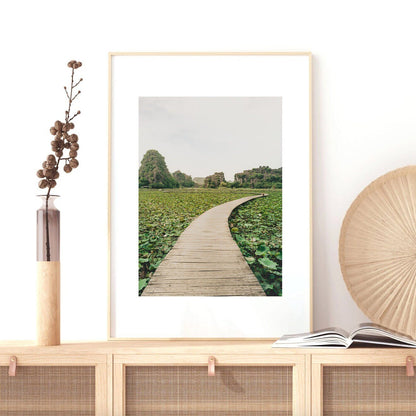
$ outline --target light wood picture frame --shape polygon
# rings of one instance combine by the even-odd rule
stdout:
[[[275,338],[289,332],[304,332],[312,329],[312,217],[311,194],[311,75],[312,55],[308,52],[234,52],[122,53],[109,53],[109,160],[108,225],[109,229],[108,280],[108,339],[201,338]],[[138,226],[138,188],[137,173],[138,167],[139,97],[280,97],[282,101],[282,164],[285,171],[283,191],[283,265],[283,295],[278,297],[230,296],[203,297],[199,296],[158,296],[148,297],[138,296],[137,238]]]

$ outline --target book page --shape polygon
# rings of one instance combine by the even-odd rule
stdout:
[[[376,344],[382,345],[397,346],[409,346],[416,347],[416,341],[409,337],[378,325],[370,323],[362,323],[359,328],[354,331],[350,334],[350,339],[356,342],[360,342]]]
[[[285,335],[278,340],[282,342],[289,340],[306,340],[316,338],[320,339],[322,336],[329,335],[333,335],[338,336],[342,338],[349,338],[349,333],[341,328],[335,327],[326,328],[321,330],[314,331],[309,333],[289,334]]]

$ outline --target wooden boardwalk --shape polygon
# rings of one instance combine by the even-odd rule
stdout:
[[[191,223],[182,233],[174,246],[156,270],[141,296],[265,296],[264,291],[243,256],[239,248],[233,239],[229,230],[228,219],[233,209],[242,203],[261,196],[261,195],[245,197],[219,205],[205,212],[195,219]]]

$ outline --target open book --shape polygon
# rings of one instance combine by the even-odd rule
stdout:
[[[357,347],[376,346],[402,347],[411,348],[416,348],[416,341],[409,337],[372,323],[361,323],[359,328],[349,333],[339,328],[329,328],[309,333],[286,335],[279,339],[272,345],[273,347],[300,348],[319,348],[323,347],[336,348],[348,348],[352,345]]]

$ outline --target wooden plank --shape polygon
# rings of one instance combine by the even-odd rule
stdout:
[[[36,346],[34,341],[0,341],[0,365],[8,366],[11,355],[15,355],[18,359],[18,365],[32,365],[50,363],[47,365],[86,365],[106,363],[106,354],[145,354],[149,355],[165,354],[178,355],[199,354],[207,356],[216,354],[243,355],[263,355],[271,357],[312,354],[312,363],[331,365],[374,365],[405,365],[407,355],[416,358],[416,350],[401,348],[352,348],[348,349],[302,348],[272,348],[272,343],[277,339],[213,339],[201,338],[199,339],[152,339],[130,340],[117,340],[98,342],[65,342],[58,346]]]
[[[108,391],[107,362],[95,366],[95,415],[106,415],[110,416],[112,414],[112,410],[108,408],[108,396],[107,398]]]
[[[294,360],[297,363],[293,366],[292,381],[292,410],[294,416],[304,416],[306,413],[305,408],[306,404],[305,399],[305,385],[306,381],[305,376],[305,366],[304,357],[298,357]]]
[[[4,351],[0,351],[0,365],[8,365],[9,361],[11,355],[17,355],[17,367],[22,366],[40,366],[44,365],[51,366],[94,366],[102,364],[106,364],[106,356],[101,354],[93,354],[89,353],[85,354],[78,354],[77,350],[70,352],[56,346],[55,352],[51,351],[52,346],[45,346],[46,350],[41,347],[26,347],[16,351],[15,349],[6,355],[3,355]]]
[[[246,197],[225,203],[210,209],[195,219],[183,232],[172,249],[161,263],[141,296],[265,296],[263,289],[242,255],[229,230],[228,219],[234,209],[243,203],[255,198],[261,197],[261,194],[256,196]]]
[[[107,414],[110,416],[114,415],[113,414],[113,391],[114,387],[113,383],[114,379],[113,368],[113,354],[107,352],[106,357],[107,355],[107,360],[106,364],[107,368],[107,398],[106,396],[107,404]],[[96,412],[97,416],[100,413]]]
[[[305,416],[312,416],[315,414],[311,413],[312,405],[312,382],[311,384],[312,378],[312,362],[311,355],[305,354],[304,359],[305,357],[304,371],[305,369],[305,384],[304,386],[305,390],[304,394],[305,398],[305,410],[304,412]]]
[[[123,364],[127,365],[158,366],[170,366],[174,365],[181,366],[200,366],[207,367],[208,359],[208,355],[204,354],[195,354],[191,353],[185,354],[114,354],[114,365]],[[303,366],[304,359],[304,355],[289,354],[279,355],[271,355],[253,354],[245,355],[223,354],[215,353],[216,362],[216,366],[241,366],[245,367],[254,366],[273,366],[277,365],[284,366]]]
[[[114,405],[113,414],[115,416],[123,416],[125,413],[125,368],[124,364],[118,364],[114,362],[114,380],[113,384],[114,388],[113,393],[113,407]]]
[[[312,388],[311,401],[311,407],[312,415],[321,416],[323,413],[323,388],[322,369],[322,365],[318,362],[312,362],[312,373],[311,384]]]

